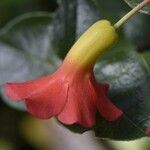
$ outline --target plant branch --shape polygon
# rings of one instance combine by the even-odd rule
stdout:
[[[135,7],[123,17],[113,26],[117,29],[120,28],[123,24],[135,14],[145,6],[148,4],[150,4],[150,0],[145,0],[139,4]]]

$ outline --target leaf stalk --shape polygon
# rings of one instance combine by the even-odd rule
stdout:
[[[140,3],[130,11],[117,22],[114,26],[116,29],[120,28],[124,23],[128,21],[131,17],[144,7],[149,4],[150,4],[150,0],[145,0]]]

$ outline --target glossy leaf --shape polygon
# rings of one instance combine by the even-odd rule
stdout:
[[[95,5],[101,17],[102,18],[107,19],[114,23],[118,21],[126,12],[130,10],[128,6],[126,5],[125,4],[122,0],[111,0],[113,1],[108,0],[102,1],[104,0],[91,0]]]
[[[144,0],[124,0],[129,6],[133,8],[134,7],[138,4]],[[144,7],[140,12],[147,13],[145,14],[150,14],[150,5],[148,5]]]
[[[108,122],[103,119],[98,119],[97,125],[95,129],[97,136],[104,136],[105,138],[106,130],[109,134],[107,136],[112,137],[112,136],[116,139],[126,140],[138,138],[146,135],[146,131],[149,126],[150,118],[150,110],[149,112],[150,104],[149,99],[150,93],[149,95],[150,83],[150,77],[148,68],[145,65],[144,59],[138,53],[134,51],[134,47],[132,47],[128,42],[124,41],[119,41],[118,45],[105,56],[102,61],[99,62],[96,67],[95,70],[98,79],[106,81],[110,84],[111,88],[110,89],[110,96],[111,100],[123,110],[125,114],[121,119],[113,123]],[[107,126],[107,128],[101,129]]]
[[[36,13],[34,14],[27,14],[16,19],[6,25],[6,27],[1,30],[0,39],[0,73],[1,71],[0,78],[0,85],[1,85],[6,82],[15,81],[23,81],[28,79],[32,79],[37,76],[40,76],[47,73],[52,72],[55,70],[60,62],[59,58],[58,58],[53,50],[53,46],[51,42],[52,31],[51,30],[51,21],[53,17],[53,16],[50,15],[45,13]],[[12,104],[17,104],[10,101],[7,101],[7,103]]]
[[[62,58],[63,58],[73,44],[75,40],[76,32],[76,10],[77,2],[72,0],[62,0],[60,1],[59,2],[59,8],[55,15],[55,20],[53,22],[53,30],[52,42],[54,46],[54,48],[58,55]]]
[[[150,23],[150,16],[144,14],[140,14],[140,13],[136,15],[131,18],[124,26],[124,30],[125,34],[127,37],[127,38],[131,40],[131,41],[136,47],[138,51],[142,52],[148,49],[150,49],[150,29],[149,31]]]
[[[77,22],[76,20],[77,23],[76,28],[76,38],[77,38],[91,25],[98,20],[99,20],[100,16],[100,15],[99,11],[94,3],[90,0],[78,0],[77,11],[76,10],[77,14],[76,18]]]
[[[1,17],[0,23],[0,27],[4,26],[9,20],[14,18],[18,16],[19,15],[30,12],[37,11],[45,11],[54,12],[52,11],[56,10],[57,6],[57,1],[55,0],[51,0],[51,2],[48,0],[20,0],[22,1],[18,0],[1,0],[0,3],[0,19]]]
[[[7,81],[22,81],[32,79],[36,77],[41,76],[48,73],[52,73],[58,67],[62,60],[58,57],[62,57],[67,52],[69,48],[72,44],[75,38],[75,25],[76,19],[75,21],[76,2],[72,6],[72,1],[68,1],[68,3],[64,0],[62,0],[59,8],[56,14],[45,13],[43,12],[31,13],[23,15],[15,19],[6,25],[0,32],[0,50],[1,48],[0,55],[1,59],[0,60],[0,70],[3,74],[0,74],[0,86]],[[2,92],[3,97],[6,103],[9,105],[19,109],[24,109],[24,105],[9,100]],[[68,12],[64,11],[63,7],[67,7],[71,13],[67,16],[65,21],[61,18],[64,18]],[[70,24],[70,17],[73,20]]]

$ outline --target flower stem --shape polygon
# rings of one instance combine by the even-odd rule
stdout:
[[[150,0],[145,0],[139,4],[135,7],[123,17],[113,26],[117,29],[120,28],[123,24],[135,14],[141,9],[145,6],[150,3]]]

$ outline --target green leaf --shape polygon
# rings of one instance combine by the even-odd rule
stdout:
[[[112,138],[122,140],[129,140],[141,137],[146,136],[146,130],[149,126],[150,118],[150,104],[149,100],[150,94],[149,95],[150,84],[150,80],[149,72],[146,67],[141,57],[127,41],[121,40],[112,50],[106,54],[100,62],[96,65],[95,70],[96,75],[97,79],[102,80],[110,84],[110,98],[114,104],[121,108],[124,112],[124,116],[116,122],[108,122],[102,118],[98,114],[97,119],[97,124],[94,129],[97,136],[102,137]]]
[[[0,23],[0,27],[5,25],[8,21],[18,16],[19,15],[30,12],[41,11],[47,11],[51,12],[55,10],[57,8],[57,4],[55,0],[51,0],[51,2],[49,2],[49,0],[20,0],[22,1],[18,0],[1,0],[0,3],[0,19],[1,17]]]
[[[76,11],[77,1],[69,0],[61,0],[59,4],[59,8],[55,15],[55,20],[53,22],[53,35],[52,40],[54,47],[54,48],[59,56],[62,58],[64,57],[70,48],[73,44],[75,40],[76,34]]]
[[[77,37],[81,35],[83,32],[85,30],[93,23],[100,18],[97,10],[93,3],[89,0],[80,0],[76,1],[70,0],[61,0],[59,4],[59,8],[55,16],[52,41],[55,49],[58,55],[62,58],[64,58],[64,57],[73,44]],[[87,14],[88,12],[88,17],[83,17]]]
[[[77,19],[76,32],[76,38],[77,38],[90,26],[98,20],[99,20],[100,16],[99,12],[97,8],[94,3],[90,0],[78,0],[77,13],[77,17],[76,21]],[[87,15],[88,13],[88,17]]]
[[[135,8],[133,7],[138,6],[136,5],[143,1],[144,0],[124,0],[130,7]],[[150,14],[150,5],[147,5],[147,6],[143,8],[140,12],[142,12],[146,14]]]
[[[58,66],[60,62],[60,60],[56,54],[53,48],[53,44],[51,40],[52,35],[53,36],[52,32],[52,28],[51,21],[53,18],[53,16],[47,13],[42,13],[38,12],[40,13],[33,13],[24,15],[14,20],[8,24],[1,30],[0,35],[0,73],[1,71],[0,78],[0,85],[4,84],[6,82],[11,82],[28,80],[45,74],[53,72]],[[8,99],[4,95],[4,98],[7,102],[8,103],[13,105],[14,106],[18,107],[14,101],[14,103],[6,100]]]
[[[55,14],[46,13],[46,12],[29,13],[16,18],[5,26],[0,32],[0,62],[1,60],[0,67],[0,72],[2,72],[0,75],[0,85],[5,84],[3,83],[8,82],[23,81],[28,80],[50,73],[54,72],[61,62],[60,58],[67,52],[69,48],[72,44],[75,38],[75,26],[76,18],[75,14],[76,10],[76,3],[71,1],[66,2],[66,0],[62,0],[62,5]],[[17,109],[25,109],[24,105],[22,102],[17,103],[9,100],[4,94],[2,89],[3,100],[9,105]],[[67,8],[71,12],[68,16],[68,11],[64,11],[63,7]],[[64,17],[66,17],[64,22]],[[70,19],[72,20],[70,24]]]
[[[150,23],[150,16],[144,14],[140,14],[140,13],[136,15],[131,18],[124,26],[124,30],[125,34],[129,40],[131,40],[132,43],[136,46],[137,50],[141,52],[146,50],[149,49],[150,49],[150,29],[149,31]]]
[[[124,13],[125,14],[129,9],[124,3],[122,0],[111,0],[113,1],[108,0],[102,1],[104,0],[90,0],[93,1],[93,2],[97,8],[97,10],[98,10],[101,17],[102,18],[107,19],[114,23],[118,21],[121,17],[121,15],[122,17]]]
[[[141,55],[146,62],[147,66],[147,68],[150,68],[150,49],[147,50],[147,51],[141,54]]]

